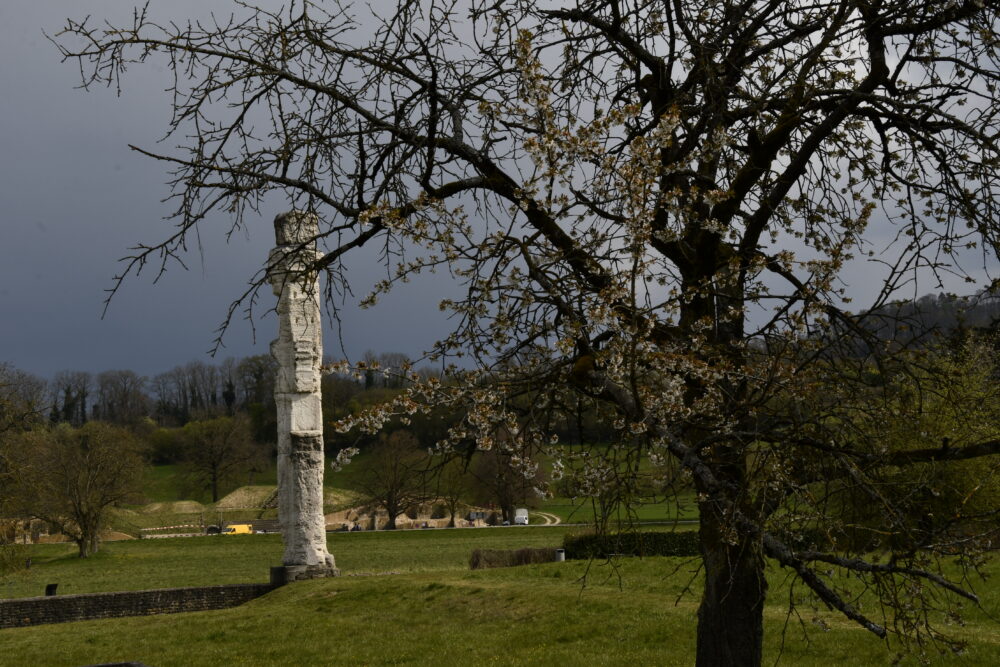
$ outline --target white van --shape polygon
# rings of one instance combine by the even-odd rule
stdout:
[[[524,508],[519,508],[515,510],[514,525],[528,525],[529,521],[528,516],[528,510]]]

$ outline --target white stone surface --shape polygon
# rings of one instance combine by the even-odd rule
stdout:
[[[278,436],[278,510],[285,546],[283,560],[284,566],[309,566],[311,570],[335,570],[334,557],[327,551],[323,503],[323,485],[324,463],[320,381],[320,367],[322,359],[322,333],[318,274],[309,268],[317,256],[315,239],[318,232],[318,222],[315,215],[297,212],[278,215],[274,222],[277,247],[270,253],[268,279],[278,300],[277,311],[279,322],[278,339],[271,344],[271,352],[279,366],[275,389]]]

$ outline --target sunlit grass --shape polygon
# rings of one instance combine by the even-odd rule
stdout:
[[[682,592],[689,583],[698,592],[697,563],[678,559],[629,559],[616,564],[573,562],[474,572],[454,564],[436,570],[443,552],[433,547],[442,538],[411,532],[370,534],[349,549],[346,540],[340,544],[346,558],[361,558],[367,549],[382,543],[373,558],[412,564],[406,574],[332,579],[293,584],[238,608],[220,611],[86,622],[2,631],[5,650],[0,656],[0,665],[76,665],[132,660],[152,665],[353,665],[364,664],[467,665],[693,665],[696,594]],[[784,633],[788,592],[782,573],[773,569],[771,599],[765,613],[766,633],[765,664],[818,666],[890,664],[896,654],[876,638],[830,611],[803,609],[804,629],[794,620]],[[956,633],[971,643],[965,656],[929,654],[933,665],[994,665],[1000,652],[1000,628],[981,612],[973,611]],[[187,553],[201,563],[196,551],[216,549],[210,541],[188,541]],[[244,552],[258,548],[248,537],[230,543]],[[491,534],[515,534],[511,531],[474,531],[487,540]],[[361,569],[373,571],[381,569],[366,562]],[[917,664],[915,657],[901,664]]]
[[[693,492],[678,497],[653,503],[646,503],[627,509],[623,507],[616,510],[612,517],[613,521],[627,525],[634,522],[666,522],[678,520],[688,521],[697,519],[698,515]],[[558,515],[563,522],[593,524],[595,513],[594,505],[590,499],[556,497],[542,502],[538,510]]]
[[[268,581],[269,566],[281,565],[282,549],[280,534],[224,536],[135,540],[105,543],[97,554],[87,559],[77,559],[75,546],[68,544],[37,545],[18,547],[21,558],[32,558],[32,568],[15,575],[0,585],[0,597],[22,597],[42,594],[47,583],[59,583],[59,594]],[[338,533],[328,533],[328,547],[343,573],[411,572],[467,569],[471,551],[476,548],[507,549],[530,547],[561,546],[566,527],[510,527],[494,528]]]
[[[330,533],[327,543],[345,577],[290,585],[241,607],[222,611],[96,621],[0,631],[6,651],[0,653],[0,665],[80,665],[132,660],[152,665],[412,664],[417,665],[688,665],[694,662],[696,611],[701,584],[697,559],[626,559],[615,564],[571,562],[470,573],[467,562],[473,548],[560,547],[564,535],[580,527],[534,527],[345,533]],[[107,542],[95,557],[79,560],[71,544],[20,546],[17,558],[32,558],[32,567],[0,583],[0,598],[40,595],[48,583],[59,583],[59,594],[267,581],[269,566],[280,564],[282,547],[279,535],[248,535]],[[772,567],[766,617],[765,665],[890,665],[900,648],[897,641],[887,645],[839,615],[818,605],[801,603],[794,614],[788,614],[789,579],[785,571]],[[926,647],[932,665],[1000,665],[1000,605],[990,579],[977,584],[984,607],[967,609],[964,627],[935,616],[941,626],[970,645],[965,655],[939,654],[934,646]],[[648,521],[696,518],[692,502],[641,506],[635,518]],[[591,522],[590,505],[557,498],[539,508],[569,521]],[[134,524],[182,519],[184,515],[133,515]],[[987,573],[1000,573],[998,565],[989,565]],[[901,664],[919,664],[913,655]],[[861,602],[875,609],[874,599]]]

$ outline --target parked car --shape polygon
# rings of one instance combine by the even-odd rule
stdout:
[[[528,510],[525,508],[519,508],[515,510],[514,525],[528,525],[529,521],[528,514]]]
[[[252,524],[230,524],[221,531],[221,534],[226,535],[251,534],[253,533]]]

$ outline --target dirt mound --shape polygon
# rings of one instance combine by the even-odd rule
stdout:
[[[235,490],[218,501],[215,505],[215,509],[243,509],[267,507],[276,507],[276,486],[270,485],[262,485],[260,486],[245,486]],[[347,509],[357,503],[357,493],[346,489],[326,488],[324,492],[324,505],[331,508]]]
[[[110,531],[101,535],[101,541],[114,541],[129,540],[136,539],[132,536],[124,533],[114,531]]]
[[[324,515],[327,529],[337,530],[346,527],[350,529],[357,525],[366,530],[372,529],[372,518],[369,507],[359,506]],[[398,529],[444,528],[448,526],[449,518],[431,519],[429,513],[418,514],[417,519],[411,519],[404,515],[397,517],[396,524]],[[375,523],[381,530],[387,522],[388,518],[384,512],[378,511],[375,518]],[[466,526],[467,522],[456,519],[456,525]]]
[[[198,502],[194,501],[176,501],[174,502],[154,502],[139,508],[139,512],[145,514],[174,514],[197,513],[205,510],[205,506]]]
[[[276,490],[276,486],[271,485],[267,486],[245,486],[235,490],[218,501],[215,506],[218,509],[255,508],[262,507],[265,502],[269,500]]]
[[[358,494],[351,490],[335,488],[324,488],[324,506],[336,508],[343,510],[349,509],[358,502]]]
[[[340,527],[343,523],[352,524],[358,521],[361,516],[360,512],[360,508],[351,508],[348,509],[326,514],[325,521],[327,526]]]

